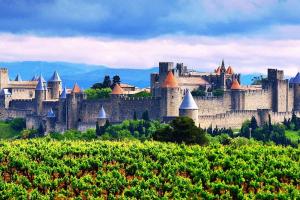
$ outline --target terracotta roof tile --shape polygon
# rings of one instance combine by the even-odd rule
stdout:
[[[170,71],[169,71],[165,80],[163,84],[162,83],[162,87],[166,87],[171,88],[178,87],[178,85],[177,81],[174,76],[172,72]]]
[[[227,69],[226,73],[229,74],[234,74],[234,72],[231,66],[230,65]]]
[[[221,74],[221,67],[219,66],[215,71],[216,74],[219,75]]]
[[[112,94],[116,95],[120,95],[124,93],[122,88],[121,88],[119,84],[116,84],[111,93]]]
[[[241,87],[238,81],[236,80],[238,79],[234,79],[232,83],[231,90],[237,90],[241,89]]]
[[[81,91],[81,90],[77,83],[75,83],[73,89],[72,88],[72,93],[80,93]]]

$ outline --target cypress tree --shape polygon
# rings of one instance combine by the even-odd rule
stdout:
[[[96,123],[96,135],[99,136],[101,135],[101,129],[99,125],[98,120]]]
[[[137,120],[137,115],[136,111],[134,111],[133,116],[133,120]]]
[[[252,117],[250,123],[250,128],[252,128],[252,130],[256,130],[254,129],[258,128],[258,126],[256,118],[253,116]]]

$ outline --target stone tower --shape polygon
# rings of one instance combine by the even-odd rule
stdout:
[[[231,109],[234,110],[243,110],[244,108],[244,94],[237,79],[234,79],[232,83],[231,90]]]
[[[295,77],[291,79],[290,83],[292,86],[294,90],[294,110],[296,111],[300,111],[300,74],[299,71]]]
[[[189,90],[187,90],[183,100],[179,108],[179,116],[186,116],[194,120],[196,126],[199,126],[198,115],[198,107],[193,98]]]
[[[107,116],[103,106],[101,106],[101,108],[99,112],[99,115],[97,117],[97,121],[100,127],[105,125],[107,118]]]
[[[51,78],[48,82],[48,86],[50,89],[50,97],[53,99],[59,99],[59,96],[61,92],[62,88],[62,82],[60,77],[58,73],[56,72],[58,71],[55,71],[52,76]]]
[[[7,88],[9,81],[8,72],[7,68],[0,68],[0,89]]]
[[[82,99],[82,92],[80,88],[76,82],[70,94],[71,95],[67,95],[67,129],[77,129],[78,124],[81,120],[79,117],[78,113],[79,107],[79,103]]]
[[[58,114],[58,120],[59,122],[65,124],[63,123],[67,123],[66,120],[67,119],[66,115],[67,115],[66,109],[66,105],[67,93],[66,88],[65,86],[61,94],[59,99]]]
[[[111,100],[112,104],[112,113],[111,117],[112,121],[120,121],[120,98],[123,96],[124,92],[122,88],[121,88],[119,84],[116,84],[113,89],[110,95]]]
[[[161,86],[161,116],[164,117],[175,117],[179,115],[179,105],[181,101],[181,93],[180,88],[178,85],[177,81],[174,76],[172,72],[173,71],[169,71],[166,77],[164,82]]]
[[[45,90],[43,86],[42,80],[43,79],[39,78],[38,83],[35,90],[35,110],[37,115],[42,115],[43,109],[43,102],[45,98]]]
[[[289,91],[288,82],[287,78],[285,81],[284,77],[284,73],[282,70],[272,69],[268,69],[268,77],[266,83],[264,83],[263,87],[267,87],[266,86],[271,89],[272,93],[272,111],[275,112],[284,112],[288,111],[288,89]]]

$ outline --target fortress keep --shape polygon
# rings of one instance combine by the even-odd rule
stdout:
[[[14,81],[9,80],[8,69],[0,68],[0,119],[4,120],[17,117],[25,117],[27,128],[36,128],[43,126],[46,132],[57,131],[62,132],[68,129],[84,130],[88,128],[95,128],[97,122],[103,125],[107,119],[114,124],[127,119],[132,119],[135,111],[140,118],[147,109],[150,119],[156,119],[167,122],[178,116],[188,116],[194,120],[196,124],[203,128],[214,127],[239,128],[244,121],[255,116],[259,124],[267,122],[270,115],[272,123],[281,122],[286,118],[290,118],[293,110],[299,117],[300,111],[300,73],[290,80],[284,78],[284,71],[275,69],[268,69],[267,76],[260,85],[244,86],[240,84],[240,74],[237,74],[231,66],[226,67],[224,61],[212,73],[202,73],[190,70],[181,63],[177,63],[175,67],[173,62],[159,62],[159,73],[150,74],[150,86],[152,97],[134,98],[127,95],[119,85],[115,86],[109,98],[90,101],[76,83],[72,89],[63,88],[61,79],[58,73],[54,72],[51,78],[46,82],[42,75],[33,77],[31,81],[24,81],[19,74]],[[200,89],[205,93],[200,96],[192,96],[190,91]],[[214,96],[215,90],[224,91],[222,95]]]

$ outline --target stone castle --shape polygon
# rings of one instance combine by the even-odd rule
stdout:
[[[202,73],[190,70],[181,63],[176,64],[169,62],[159,62],[159,73],[150,74],[150,81],[151,97],[135,98],[126,94],[120,86],[116,84],[109,98],[90,101],[76,83],[72,89],[63,88],[62,80],[57,72],[46,82],[42,75],[33,77],[31,81],[23,81],[19,74],[14,81],[9,80],[8,69],[0,68],[0,121],[18,117],[26,118],[26,128],[36,128],[43,126],[46,132],[56,131],[61,132],[70,129],[84,130],[88,128],[95,128],[97,121],[102,126],[107,119],[114,124],[127,119],[132,119],[135,111],[139,118],[143,112],[148,111],[150,119],[155,119],[167,122],[178,116],[187,116],[193,119],[197,125],[203,128],[211,126],[239,128],[244,121],[255,116],[259,124],[267,122],[270,116],[273,123],[281,122],[286,118],[290,118],[293,111],[298,115],[300,114],[300,73],[290,80],[284,78],[284,71],[275,69],[268,69],[267,78],[263,79],[261,85],[244,86],[240,84],[240,74],[235,73],[231,66],[226,67],[223,60],[221,65],[211,73]],[[205,96],[192,96],[190,91],[200,89],[204,92]],[[223,95],[213,96],[215,90],[223,90]]]

